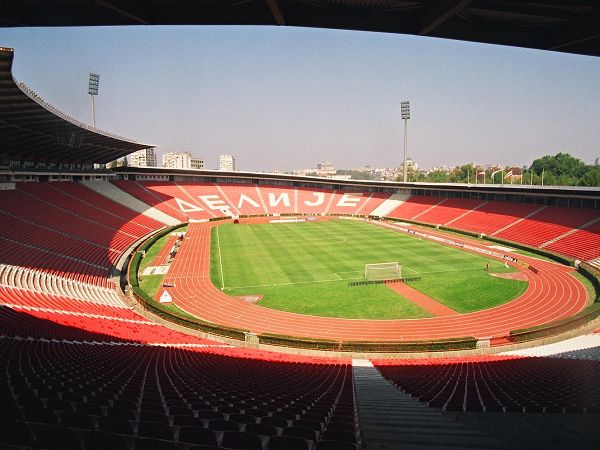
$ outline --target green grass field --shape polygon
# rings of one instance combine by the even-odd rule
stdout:
[[[413,318],[427,317],[428,313],[383,285],[348,287],[348,280],[363,280],[364,264],[397,261],[403,266],[402,273],[405,277],[420,276],[423,280],[412,283],[411,286],[461,313],[489,308],[506,302],[520,295],[526,288],[526,282],[495,278],[483,269],[490,262],[491,272],[512,272],[512,268],[505,268],[501,262],[362,222],[343,220],[285,224],[226,224],[213,228],[211,239],[211,281],[229,295],[264,295],[258,305],[293,312],[331,317],[382,319]]]

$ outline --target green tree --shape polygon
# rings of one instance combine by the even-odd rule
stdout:
[[[408,166],[407,164],[407,181],[410,182],[414,182],[419,181],[419,178],[421,175],[420,171],[416,170],[412,165]],[[401,167],[399,172],[400,172],[396,179],[396,181],[403,181],[403,171]],[[422,177],[420,181],[425,181]]]
[[[456,168],[451,172],[449,181],[455,183],[475,183],[475,178],[476,168],[471,164],[466,164]]]
[[[583,186],[587,186],[600,187],[600,166],[590,166],[586,172],[579,181],[579,185]]]
[[[449,174],[445,171],[441,170],[436,170],[428,173],[425,179],[425,181],[433,182],[438,183],[445,183],[449,182],[450,178]]]
[[[558,178],[565,177],[565,179],[574,178],[579,178],[585,174],[586,170],[586,164],[581,160],[574,157],[567,153],[558,153],[555,155],[546,155],[541,158],[534,160],[530,168],[532,170],[540,176],[543,170],[545,174],[551,174]]]
[[[122,165],[123,167],[127,167],[128,165],[128,160],[126,156],[124,156],[122,160]]]

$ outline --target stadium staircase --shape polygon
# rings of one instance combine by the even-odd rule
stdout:
[[[419,216],[418,220],[424,222],[432,224],[446,224],[461,216],[466,212],[480,206],[484,201],[479,200],[460,198],[447,198],[444,202],[439,204],[435,207],[424,213]]]
[[[367,360],[353,360],[353,372],[359,421],[361,428],[361,437],[364,450],[413,448],[424,449],[454,448],[471,449],[480,449],[503,448],[496,438],[483,434],[477,430],[457,421],[451,416],[442,414],[439,409],[429,408],[426,404],[395,388],[390,382],[383,378],[379,371]]]
[[[183,222],[187,221],[190,217],[182,212],[175,202],[172,196],[153,190],[151,183],[142,184],[139,182],[124,180],[114,180],[110,182],[132,196],[145,203],[152,206],[168,215],[173,217]]]
[[[501,201],[489,201],[484,205],[459,219],[452,222],[452,227],[457,229],[469,231],[488,235],[496,231],[513,223],[520,218],[525,216],[538,209],[538,206],[526,203],[516,203]]]
[[[392,211],[396,209],[410,198],[410,194],[398,191],[385,200],[376,208],[369,215],[380,217],[387,217]]]
[[[178,220],[157,209],[146,204],[118,188],[109,182],[105,181],[86,181],[81,183],[93,191],[94,191],[116,202],[142,214],[170,226],[180,223]]]
[[[493,236],[498,234],[514,226],[536,214],[547,208],[546,204],[540,208],[516,220],[497,230],[490,234]]]
[[[585,229],[600,221],[600,216],[584,224],[574,228],[548,241],[541,244],[539,248],[544,248],[575,233],[581,229]]]
[[[572,208],[556,206],[549,206],[539,212],[501,232],[494,234],[498,237],[534,246],[539,246],[544,243],[567,232],[572,229],[580,227],[593,220],[599,217],[597,210],[582,208]]]
[[[592,260],[588,261],[589,264],[599,270],[600,270],[600,257],[599,257]]]
[[[470,214],[478,210],[484,206],[489,202],[485,201],[481,203],[466,211],[460,215],[456,217],[445,223],[445,226],[448,226],[452,224]]]
[[[431,360],[381,360],[373,362],[383,376],[403,391],[434,408],[447,412],[465,413],[473,412],[482,413],[587,414],[600,412],[600,387],[596,382],[600,372],[599,361],[584,359],[570,359],[550,357],[486,356],[486,357],[454,358]]]
[[[443,204],[444,203],[448,200],[447,198],[443,198],[441,199],[424,210],[420,212],[412,217],[407,217],[410,219],[415,220],[424,215],[428,213],[438,206]]]

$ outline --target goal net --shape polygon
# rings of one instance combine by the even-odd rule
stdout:
[[[385,262],[387,263],[365,264],[365,278],[369,280],[381,280],[396,279],[401,278],[401,272],[402,266],[397,263],[399,262]]]

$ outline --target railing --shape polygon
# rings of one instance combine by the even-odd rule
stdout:
[[[128,138],[123,137],[113,133],[98,129],[86,124],[71,116],[63,112],[56,107],[48,103],[40,96],[23,82],[18,82],[14,80],[23,93],[24,93],[34,101],[49,111],[61,118],[81,128],[83,128],[94,133],[100,134],[104,136],[132,143],[142,145],[144,145]]]

